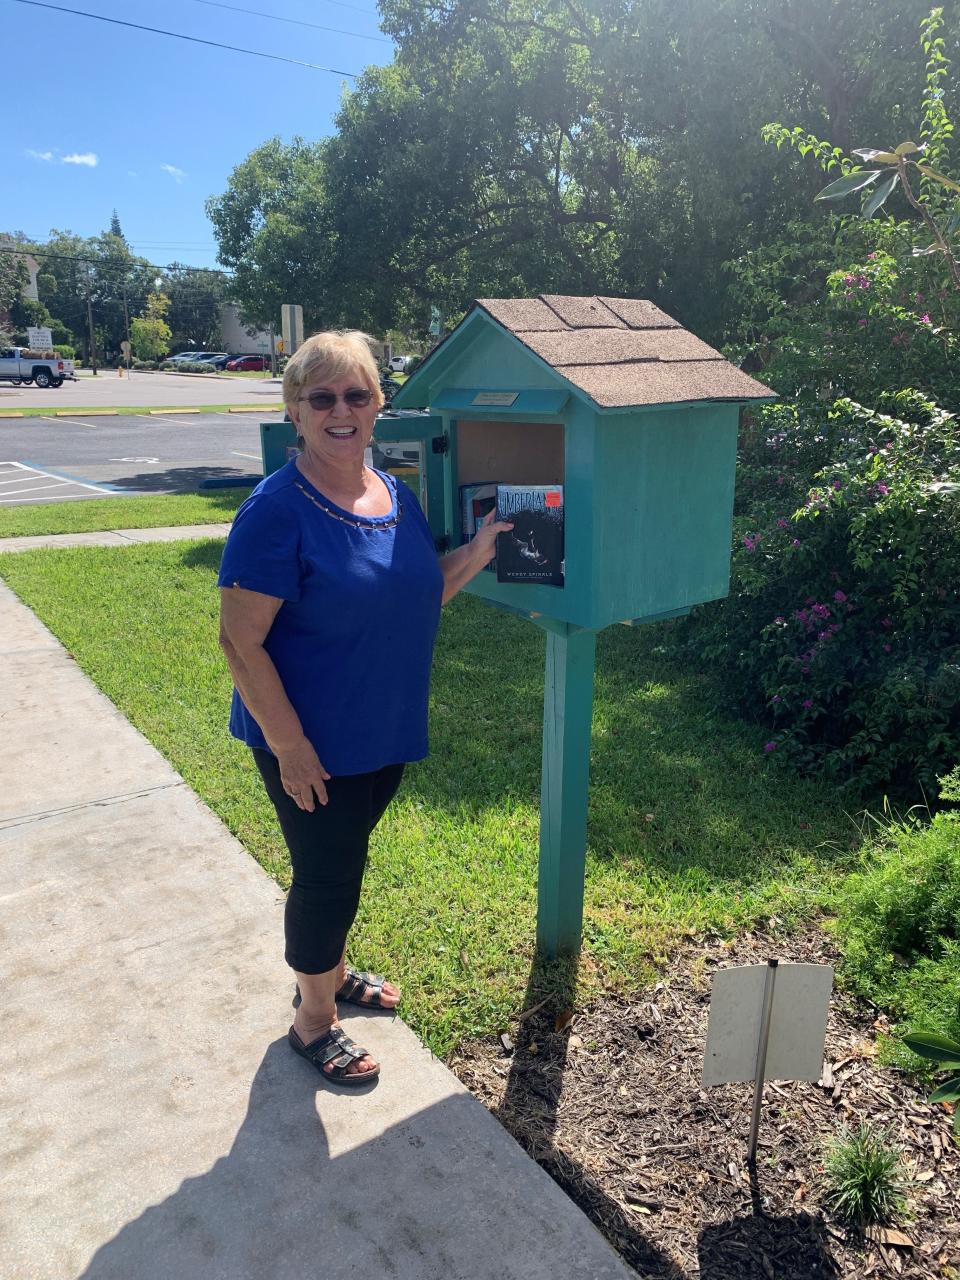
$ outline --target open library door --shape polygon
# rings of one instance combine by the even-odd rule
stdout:
[[[441,417],[419,411],[380,414],[376,420],[372,445],[373,467],[401,478],[417,496],[428,521],[439,551],[448,549],[445,514],[443,461],[446,450],[446,438]]]

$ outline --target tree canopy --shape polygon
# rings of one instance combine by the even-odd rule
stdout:
[[[266,142],[236,168],[224,193],[208,203],[224,264],[236,270],[236,291],[246,311],[261,321],[275,318],[281,302],[300,301],[310,325],[357,321],[378,329],[404,324],[425,329],[431,304],[455,318],[477,295],[541,291],[618,293],[651,297],[706,337],[719,338],[725,324],[726,260],[774,234],[791,214],[823,222],[824,214],[808,207],[818,179],[791,157],[764,144],[760,129],[771,120],[789,119],[843,147],[865,137],[885,135],[917,98],[924,68],[917,56],[917,28],[928,6],[921,0],[718,0],[468,0],[382,0],[383,26],[399,46],[391,65],[370,69],[344,97],[333,136],[319,141]]]

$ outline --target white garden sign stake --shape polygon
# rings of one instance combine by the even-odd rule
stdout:
[[[755,1164],[765,1080],[816,1080],[820,1078],[833,973],[831,965],[781,963],[771,958],[766,964],[721,969],[714,975],[702,1083],[704,1088],[723,1083],[752,1080],[755,1086],[748,1149],[748,1163]]]

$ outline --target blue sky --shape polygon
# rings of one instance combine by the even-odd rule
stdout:
[[[216,266],[216,246],[203,201],[224,191],[230,171],[257,145],[276,134],[287,140],[298,134],[312,141],[330,133],[343,88],[353,82],[339,76],[0,0],[5,34],[17,33],[3,56],[7,138],[0,174],[0,232],[20,231],[44,239],[52,228],[93,236],[107,228],[114,207],[134,251],[161,265],[177,260],[196,266]],[[392,58],[392,45],[230,11],[196,0],[170,0],[162,5],[133,0],[59,0],[67,7],[353,72]],[[374,0],[352,0],[349,6],[328,0],[237,0],[237,7],[381,38]]]

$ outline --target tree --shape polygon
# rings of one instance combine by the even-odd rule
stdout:
[[[144,316],[133,319],[130,326],[132,347],[138,358],[147,361],[157,361],[170,350],[171,330],[164,318],[170,307],[170,299],[158,291],[147,300]]]
[[[236,168],[223,195],[208,204],[224,263],[235,268],[238,298],[259,319],[273,318],[281,301],[301,301],[313,324],[343,319],[381,329],[394,323],[424,332],[431,303],[455,319],[475,295],[540,291],[625,293],[651,296],[703,335],[718,341],[727,322],[725,261],[776,234],[796,202],[796,175],[789,158],[762,147],[760,127],[786,109],[808,129],[828,130],[838,139],[871,132],[918,83],[909,47],[924,0],[714,0],[472,0],[383,0],[384,28],[399,46],[392,65],[369,70],[345,97],[333,138],[321,143],[270,141]]]
[[[16,302],[21,298],[23,288],[27,280],[27,271],[23,259],[12,253],[0,252],[0,317],[8,315]]]
[[[115,208],[112,213],[109,231],[116,238],[122,240],[126,243],[121,227],[117,211]]]
[[[163,291],[170,304],[166,320],[171,330],[171,349],[195,347],[207,350],[218,350],[221,346],[221,308],[229,293],[229,281],[223,272],[211,270],[198,270],[174,263],[164,272]]]

